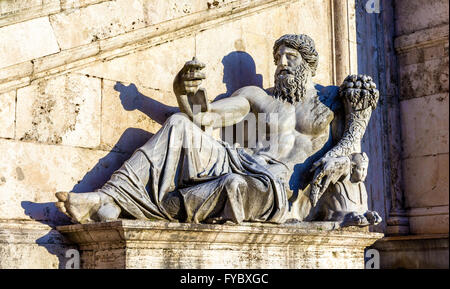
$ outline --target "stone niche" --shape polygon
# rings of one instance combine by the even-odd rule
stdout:
[[[175,223],[156,221],[128,220],[120,220],[112,222],[70,225],[56,227],[59,231],[79,246],[81,258],[81,268],[90,269],[122,268],[181,269],[215,269],[238,268],[256,269],[260,268],[271,269],[344,268],[364,269],[364,249],[384,236],[380,233],[369,232],[367,228],[340,228],[337,222],[304,222],[280,225],[247,223],[239,225],[220,225]]]

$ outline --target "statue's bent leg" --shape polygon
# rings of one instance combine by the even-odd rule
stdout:
[[[254,222],[264,222],[269,218],[274,207],[274,193],[271,186],[264,184],[261,180],[254,176],[232,173],[228,173],[211,181],[180,190],[178,195],[173,194],[166,202],[171,204],[176,203],[182,205],[183,216],[180,220],[191,223],[222,223],[229,222],[237,224],[247,221]]]
[[[191,182],[203,177],[218,177],[229,172],[229,167],[226,155],[226,149],[221,144],[205,133],[197,126],[192,123],[185,115],[175,114],[169,118],[160,130],[143,146],[135,151],[129,160],[124,163],[121,168],[114,173],[109,181],[100,189],[95,192],[78,194],[68,193],[57,196],[59,201],[56,205],[63,212],[69,215],[75,222],[83,222],[111,220],[118,217],[117,208],[128,215],[140,219],[163,219],[174,220],[173,216],[164,208],[163,201],[169,193],[177,190],[178,186]]]

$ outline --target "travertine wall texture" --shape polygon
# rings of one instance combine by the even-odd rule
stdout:
[[[54,193],[58,191],[88,192],[100,187],[135,149],[147,141],[177,105],[172,90],[172,80],[183,64],[194,56],[207,64],[205,86],[211,100],[228,95],[244,85],[272,86],[275,67],[272,58],[272,47],[275,40],[285,33],[305,33],[313,37],[320,55],[319,67],[315,82],[324,85],[339,84],[348,73],[356,73],[358,68],[357,44],[365,40],[356,40],[355,1],[302,0],[65,0],[0,0],[0,251],[0,268],[64,268],[65,262],[64,251],[71,246],[53,229],[55,225],[68,224],[68,219],[56,210]],[[371,159],[368,182],[371,206],[387,217],[385,181],[379,181],[384,177],[383,154],[377,133],[382,125],[381,110],[376,111],[368,133],[374,136],[367,151]],[[438,97],[431,97],[429,103],[434,103]],[[404,105],[422,105],[406,101]],[[415,98],[407,101],[424,100],[429,98]]]
[[[405,203],[408,212],[411,235],[449,233],[449,77],[449,43],[448,39],[449,31],[449,5],[447,1],[435,0],[430,1],[410,0],[395,0],[396,31],[395,46],[398,59],[401,129],[403,144],[403,152],[402,156],[404,185]]]

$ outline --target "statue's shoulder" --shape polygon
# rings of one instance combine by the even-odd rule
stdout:
[[[244,97],[250,100],[251,101],[256,101],[268,98],[269,96],[268,92],[265,90],[257,86],[246,86],[239,89],[232,94],[232,98],[234,96],[239,96]]]
[[[319,84],[315,84],[315,88],[319,97],[319,100],[333,111],[335,112],[339,111],[342,107],[342,102],[339,97],[339,87],[337,86],[332,85],[328,86],[323,86]]]

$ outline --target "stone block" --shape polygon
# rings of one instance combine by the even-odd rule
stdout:
[[[272,51],[274,42],[280,37],[285,34],[299,34],[303,33],[309,35],[314,39],[317,50],[320,56],[319,64],[316,76],[313,80],[319,83],[329,85],[332,81],[332,50],[329,45],[332,41],[331,28],[331,22],[327,15],[330,10],[329,1],[321,1],[305,2],[298,1],[270,9],[242,18],[241,23],[242,35],[242,39],[246,40],[251,34],[258,35],[265,38],[269,49],[264,54],[264,60],[268,59],[269,71],[269,80],[270,86],[273,86],[273,76],[275,69]],[[251,49],[252,45],[246,45],[247,49]],[[261,55],[259,55],[256,58],[260,59]],[[259,47],[258,50],[263,49]]]
[[[0,16],[2,16],[19,12],[23,10],[25,10],[38,7],[42,5],[42,0],[4,0],[0,1]]]
[[[448,153],[434,156],[428,156],[406,159],[403,161],[404,173],[404,187],[405,191],[406,207],[411,208],[419,208],[435,206],[449,205],[449,158]]]
[[[151,89],[139,88],[132,84],[107,80],[103,80],[102,117],[101,144],[102,149],[131,153],[136,149],[141,146],[154,134],[158,131],[162,124],[178,107],[177,102],[173,94]]]
[[[408,50],[402,53],[398,54],[398,63],[400,67],[413,64],[423,63],[426,61],[445,58],[448,54],[445,44],[442,43],[437,45],[426,47],[418,47],[414,49]]]
[[[449,57],[447,56],[442,57],[408,65],[400,65],[399,73],[400,83],[400,98],[401,100],[425,96],[428,96],[441,93],[448,93],[449,86],[448,77]]]
[[[31,221],[21,221],[17,220],[5,221],[0,221],[0,269],[65,269],[68,259],[65,255],[67,250],[77,248],[72,244],[57,231],[46,225]]]
[[[0,59],[0,68],[23,62],[47,55],[59,52],[59,47],[49,21],[47,17],[43,17],[11,25],[0,28],[0,39],[3,39],[0,43],[0,55],[3,55]]]
[[[286,33],[306,34],[313,38],[317,50],[319,54],[319,62],[314,81],[323,85],[329,85],[333,83],[333,51],[330,45],[333,41],[332,22],[331,18],[328,16],[331,12],[330,2],[325,0],[321,0],[319,1],[311,1],[309,2],[297,1],[281,9],[280,19],[285,19],[293,24],[287,24],[283,21],[279,21],[282,27],[281,34],[275,38],[277,38]]]
[[[62,50],[79,46],[127,32],[147,26],[142,7],[142,0],[119,0],[117,1],[107,1],[74,10],[66,10],[61,13],[55,14],[49,17],[59,44]]]
[[[436,95],[404,100],[400,102],[401,119],[403,146],[403,158],[411,158],[421,156],[448,153],[449,149],[449,101],[448,94],[440,94]]]
[[[447,1],[437,0],[424,1],[420,0],[397,0],[395,3],[395,14],[397,35],[402,35],[411,33],[420,30],[444,24],[448,24],[449,18],[449,5]]]
[[[132,83],[139,87],[145,87],[172,93],[172,85],[174,77],[183,66],[186,61],[191,60],[195,53],[195,41],[193,37],[187,37],[178,39],[141,51],[137,51],[125,56],[119,57],[93,65],[79,71],[80,73],[125,83]]]
[[[28,20],[47,16],[54,13],[58,13],[61,9],[60,0],[2,0],[0,3],[0,27],[5,26],[11,25],[17,23],[24,22]]]
[[[137,51],[131,54],[113,59],[90,66],[79,71],[80,73],[89,74],[89,75],[125,83],[132,83],[139,87],[145,87],[168,92],[172,92],[172,85],[173,79],[178,72],[183,66],[186,61],[191,60],[195,53],[195,43],[193,37],[187,37],[168,42],[162,44],[143,51]]]
[[[15,90],[7,93],[1,94],[0,95],[0,138],[14,138],[15,111],[16,92]]]
[[[100,3],[98,2],[103,2],[106,0],[60,0],[61,2],[61,9],[65,10],[68,9],[74,9],[90,5]]]
[[[21,140],[30,141],[35,141],[52,144],[60,144],[74,146],[95,148],[100,144],[100,121],[101,99],[101,79],[74,74],[68,74],[46,80],[42,79],[31,85],[17,90],[17,108],[16,131],[16,138]]]
[[[238,53],[239,66],[229,67],[230,63],[224,64],[224,80],[229,79],[232,72],[237,78],[236,84],[239,83],[239,88],[244,86],[255,85],[264,88],[268,88],[273,86],[273,79],[274,75],[271,72],[274,66],[272,51],[273,43],[270,43],[267,38],[258,34],[246,32],[243,31],[241,38],[234,44],[238,47],[242,44],[243,53]],[[223,58],[224,61],[229,56],[237,52],[232,52]],[[240,51],[237,48],[236,51]]]
[[[398,54],[402,54],[407,53],[414,49],[423,50],[429,49],[430,47],[443,45],[447,56],[448,54],[448,42],[449,28],[448,24],[449,23],[425,29],[416,31],[410,34],[399,36],[395,38],[394,43],[395,50]]]
[[[70,147],[21,142],[10,140],[0,139],[0,148],[2,159],[0,163],[0,219],[19,219],[26,220],[31,219],[53,224],[68,223],[68,218],[59,212],[54,205],[55,199],[54,192],[61,191],[88,192],[101,187],[110,177],[113,172],[119,168],[129,155],[120,153]]]
[[[426,234],[440,234],[449,232],[449,217],[448,213],[445,215],[439,215],[421,216],[409,217],[410,233],[415,235]]]
[[[384,234],[369,232],[365,229],[355,228],[340,229],[336,223],[328,222],[300,223],[293,225],[258,224],[226,225],[188,224],[137,220],[121,220],[113,222],[82,225],[58,226],[58,230],[71,241],[78,244],[81,252],[82,268],[148,268],[181,269],[185,268],[210,269],[243,268],[241,269],[300,268],[364,268],[364,248],[372,244]]]
[[[251,66],[255,63],[263,63],[266,58],[265,56],[268,52],[257,57],[246,54],[236,52],[238,51],[245,51],[245,47],[250,46],[250,43],[244,42],[240,28],[239,21],[224,24],[201,32],[196,35],[196,55],[199,60],[207,65],[203,71],[207,76],[202,85],[207,89],[208,97],[211,101],[221,94],[231,95],[235,90],[240,88],[240,77],[233,72],[240,69],[241,65],[254,71],[254,75],[259,72]],[[242,59],[247,63],[240,63]]]
[[[448,234],[434,234],[432,235],[416,235],[392,237],[387,237],[377,241],[372,247],[376,249],[380,252],[380,269],[449,269],[449,241]]]
[[[155,24],[174,19],[198,12],[204,10],[208,8],[206,1],[202,0],[144,0],[143,3],[144,11],[146,12],[145,16],[148,24]]]

